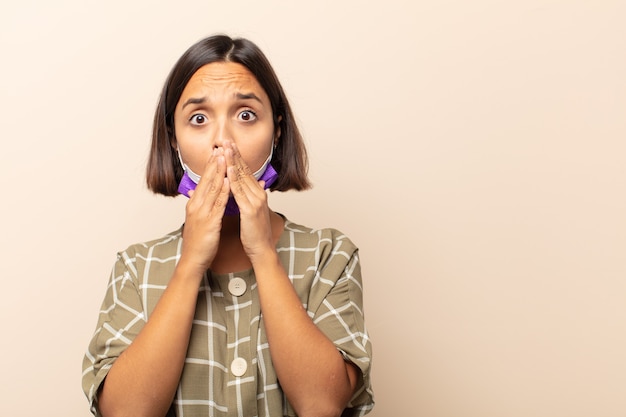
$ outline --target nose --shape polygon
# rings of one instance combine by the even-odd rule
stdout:
[[[219,148],[224,146],[225,142],[230,141],[231,143],[234,139],[232,134],[232,130],[229,124],[226,120],[222,120],[217,124],[213,142],[213,148]]]

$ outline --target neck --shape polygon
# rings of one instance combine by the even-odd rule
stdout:
[[[222,220],[222,224],[221,233],[222,237],[235,236],[239,237],[240,229],[240,215],[239,214],[235,215],[231,215],[227,216],[225,215]]]
[[[222,226],[219,247],[210,269],[217,273],[223,273],[246,270],[251,267],[250,261],[245,254],[240,238],[240,215],[234,215],[232,216],[224,216],[222,222]],[[274,243],[277,243],[284,229],[284,218],[272,211],[270,211],[271,232]]]
[[[230,238],[235,237],[239,238],[240,234],[240,215],[239,214],[233,215],[224,216],[222,220],[222,224],[221,233],[222,238]],[[284,222],[282,217],[270,209],[270,219],[272,231],[274,235],[282,233],[282,230],[284,226]]]

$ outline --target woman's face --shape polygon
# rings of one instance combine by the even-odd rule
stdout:
[[[176,142],[171,145],[179,148],[184,162],[194,172],[201,176],[214,147],[222,147],[225,140],[236,143],[242,157],[252,172],[260,168],[269,155],[274,137],[280,134],[275,130],[270,100],[252,73],[240,64],[229,62],[214,62],[206,65],[197,70],[184,89],[175,110],[174,118]]]

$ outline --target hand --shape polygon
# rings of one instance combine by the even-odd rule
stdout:
[[[225,178],[226,170],[226,163],[222,149],[215,149],[209,159],[196,189],[190,192],[190,198],[186,206],[186,216],[183,234],[183,243],[180,263],[185,263],[195,269],[198,273],[203,274],[210,266],[218,250],[222,220],[229,193],[229,180]]]
[[[256,260],[260,259],[269,251],[276,250],[273,240],[267,194],[263,187],[263,181],[257,181],[243,159],[234,143],[228,141],[225,145],[225,151],[227,170],[227,175],[230,185],[230,190],[238,205],[240,212],[240,238],[245,252],[254,266]]]

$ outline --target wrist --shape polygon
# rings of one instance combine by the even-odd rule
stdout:
[[[277,267],[282,267],[278,254],[275,248],[271,248],[262,252],[257,253],[249,257],[256,275],[265,271],[274,269]]]
[[[174,274],[175,276],[179,276],[182,278],[193,280],[199,282],[208,268],[201,264],[195,262],[189,261],[186,257],[182,256],[176,266]]]

